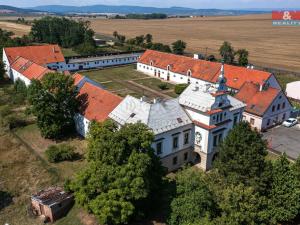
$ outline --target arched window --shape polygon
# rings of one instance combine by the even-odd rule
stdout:
[[[150,66],[153,66],[153,61],[151,59],[150,64]]]
[[[192,71],[190,70],[187,71],[187,76],[190,77],[192,76]]]

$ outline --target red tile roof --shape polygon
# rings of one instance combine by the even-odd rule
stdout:
[[[86,118],[91,121],[91,120],[95,120],[99,122],[101,122],[107,119],[110,112],[112,112],[122,100],[122,98],[96,86],[86,81],[80,90],[78,97],[80,102],[81,102],[80,107],[80,113]]]
[[[170,65],[170,71],[181,74],[186,75],[190,69],[191,70],[193,79],[195,78],[214,83],[216,83],[219,75],[220,75],[221,63],[211,62],[203,60],[195,59],[189,57],[176,55],[152,50],[147,50],[140,58],[138,62],[149,65],[152,61],[153,66],[163,69],[167,69],[167,66]],[[227,79],[227,85],[234,89],[240,89],[242,85],[246,82],[252,82],[261,84],[270,78],[271,74],[267,72],[235,66],[229,65],[225,65],[225,76]]]
[[[235,98],[236,98],[243,102],[247,104],[245,111],[259,116],[263,116],[264,114],[275,99],[281,91],[278,89],[270,87],[266,88],[264,88],[261,92],[260,89],[260,85],[252,83],[253,82],[246,82],[235,96]]]
[[[83,78],[84,80],[84,76],[78,73],[76,73],[73,75],[74,81],[74,85],[77,86],[82,80]]]
[[[15,70],[30,80],[35,79],[40,79],[47,73],[49,73],[54,72],[29,60],[22,57],[19,57],[12,63],[11,68]]]
[[[14,47],[4,48],[4,50],[7,56],[10,63],[11,63],[16,60],[17,57],[22,57],[30,60],[40,65],[45,65],[51,63],[60,62],[64,62],[65,60],[61,50],[59,46],[57,45],[40,45],[38,46],[34,46]]]

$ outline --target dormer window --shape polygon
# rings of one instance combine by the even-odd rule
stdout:
[[[167,67],[167,71],[170,71],[171,70],[171,66],[169,64]]]
[[[150,64],[150,66],[153,66],[153,61],[151,59]]]
[[[192,71],[190,70],[187,71],[187,76],[190,77],[192,76]]]

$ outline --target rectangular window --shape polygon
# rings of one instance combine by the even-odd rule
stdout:
[[[220,143],[222,141],[223,137],[223,133],[221,133],[219,134],[218,143]]]
[[[255,121],[253,118],[250,118],[250,124],[253,125],[254,125]]]
[[[187,133],[184,133],[184,145],[190,144],[189,143],[189,132],[185,132]]]
[[[272,120],[268,119],[267,124],[267,126],[269,126],[271,121]]]
[[[174,137],[173,140],[173,149],[177,149],[178,147],[178,137]]]
[[[215,135],[213,138],[213,146],[216,147],[218,143],[218,135]]]
[[[272,112],[276,111],[275,110],[275,106],[273,104],[272,108]]]
[[[184,153],[184,161],[187,161],[188,159],[188,152]]]
[[[235,115],[234,118],[233,125],[236,125],[238,122],[238,115]]]
[[[282,107],[283,110],[285,107],[285,102],[283,102]]]
[[[158,142],[156,145],[156,153],[157,155],[161,155],[162,153],[162,142]]]
[[[277,110],[280,110],[280,104],[277,105]]]
[[[173,165],[176,165],[178,160],[177,156],[176,155],[173,159]]]

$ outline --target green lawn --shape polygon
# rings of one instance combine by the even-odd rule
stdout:
[[[286,84],[291,82],[298,81],[300,80],[300,76],[297,76],[293,74],[286,74],[288,73],[281,74],[277,73],[279,74],[275,74],[275,76],[279,83],[283,89],[284,91],[286,88]]]
[[[81,55],[77,53],[73,50],[71,49],[73,48],[62,48],[62,52],[65,58],[66,57],[78,56]]]
[[[90,71],[86,72],[82,72],[83,75],[87,76],[92,79],[101,83],[102,82],[115,80],[120,81],[135,79],[146,77],[148,76],[144,74],[140,72],[139,72],[135,69],[136,65],[126,65],[128,66],[115,67],[111,68],[107,68],[100,70]]]
[[[149,78],[151,79],[138,80],[134,81],[137,83],[153,89],[153,90],[162,91],[159,87],[159,85],[164,83],[167,84],[167,89],[170,90],[174,89],[175,85],[162,81],[156,78]]]
[[[131,95],[138,98],[144,96],[151,98],[158,97],[157,95],[145,89],[136,86],[125,81],[133,80],[136,83],[152,89],[152,90],[160,92],[175,98],[177,95],[172,90],[174,89],[175,85],[167,83],[168,89],[163,91],[157,86],[165,82],[155,78],[152,78],[136,70],[135,65],[127,65],[127,66],[108,68],[97,70],[92,71],[82,72],[82,74],[100,83],[110,91],[112,91],[117,94],[123,97],[127,95]]]

